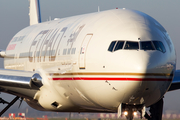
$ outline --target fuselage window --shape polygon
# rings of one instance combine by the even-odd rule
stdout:
[[[139,49],[139,45],[138,42],[133,42],[127,41],[125,46],[124,49],[132,49],[130,50],[135,49]]]
[[[123,48],[124,42],[125,41],[118,41],[115,47],[114,51],[118,50]]]
[[[155,50],[155,49],[152,44],[151,41],[144,41],[139,43],[141,43],[141,49],[144,50]]]
[[[108,49],[108,51],[112,52],[114,47],[116,43],[116,41],[112,41]]]
[[[63,51],[63,55],[66,55],[67,49],[64,49]]]
[[[164,53],[166,52],[166,50],[162,42],[158,41],[153,41],[155,48],[160,51]]]

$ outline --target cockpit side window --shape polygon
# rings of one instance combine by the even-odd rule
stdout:
[[[155,48],[160,51],[164,53],[166,52],[166,50],[162,42],[158,41],[153,41]]]
[[[116,43],[116,41],[112,41],[108,49],[108,51],[112,52]]]
[[[152,44],[151,41],[144,41],[140,42],[141,44],[141,49],[144,50],[155,50],[155,49]]]
[[[127,41],[125,46],[124,49],[139,49],[139,45],[138,42],[133,42]]]
[[[162,42],[158,41],[162,49],[162,52],[165,53],[166,51],[166,50]]]
[[[115,47],[114,51],[118,50],[123,48],[124,42],[125,41],[118,41]]]

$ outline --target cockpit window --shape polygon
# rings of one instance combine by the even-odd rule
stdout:
[[[123,41],[119,40],[120,41],[112,41],[108,49],[108,51],[113,52],[118,50],[122,50],[124,47],[124,50],[140,50],[138,49],[145,50],[156,50],[160,51],[164,53],[166,52],[166,50],[162,42],[160,41],[137,41],[139,42],[131,41],[125,41],[127,42]],[[140,45],[140,49],[139,47]]]
[[[155,49],[152,44],[151,41],[144,41],[140,42],[141,44],[141,49],[144,50],[155,50]]]
[[[118,50],[123,48],[124,42],[125,41],[118,41],[115,47],[114,51]]]
[[[139,45],[138,42],[133,42],[127,41],[125,46],[124,49],[139,49]]]
[[[153,41],[155,48],[160,51],[164,53],[166,52],[166,50],[162,42],[158,41]]]
[[[108,51],[112,52],[115,44],[116,44],[116,41],[112,41],[108,49]]]

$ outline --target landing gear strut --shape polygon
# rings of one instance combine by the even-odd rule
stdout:
[[[162,116],[163,106],[163,98],[161,99],[156,103],[150,106],[150,110],[148,111],[152,114],[148,115],[147,112],[144,117],[149,120],[162,120]]]
[[[138,111],[141,113],[141,117],[143,115],[144,116],[145,112],[144,108],[145,109],[144,105],[134,105],[122,104],[122,109],[123,113],[125,116],[127,120],[133,120],[133,118],[137,115],[137,111]]]
[[[1,99],[0,103],[2,103],[5,104],[3,103],[9,104],[0,112],[0,116],[10,108],[19,98],[17,95],[10,103],[7,102],[1,98],[0,101]]]
[[[127,117],[126,115],[127,120],[133,120],[133,111],[131,110],[129,110],[128,113]]]

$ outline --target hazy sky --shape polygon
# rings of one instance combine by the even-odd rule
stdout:
[[[177,69],[180,69],[180,13],[180,0],[41,0],[41,9],[42,21],[47,21],[50,15],[52,19],[56,18],[60,18],[93,12],[97,12],[99,5],[101,11],[106,10],[118,8],[125,8],[138,10],[143,12],[151,16],[163,25],[170,35],[175,46],[177,55]],[[28,0],[0,0],[0,48],[5,50],[8,43],[15,34],[19,31],[25,27],[29,26],[29,15],[28,17],[29,9],[29,4]],[[169,108],[175,110],[180,109],[180,90],[168,93],[165,96],[165,104],[164,109]],[[3,68],[3,59],[0,59],[0,68]]]

